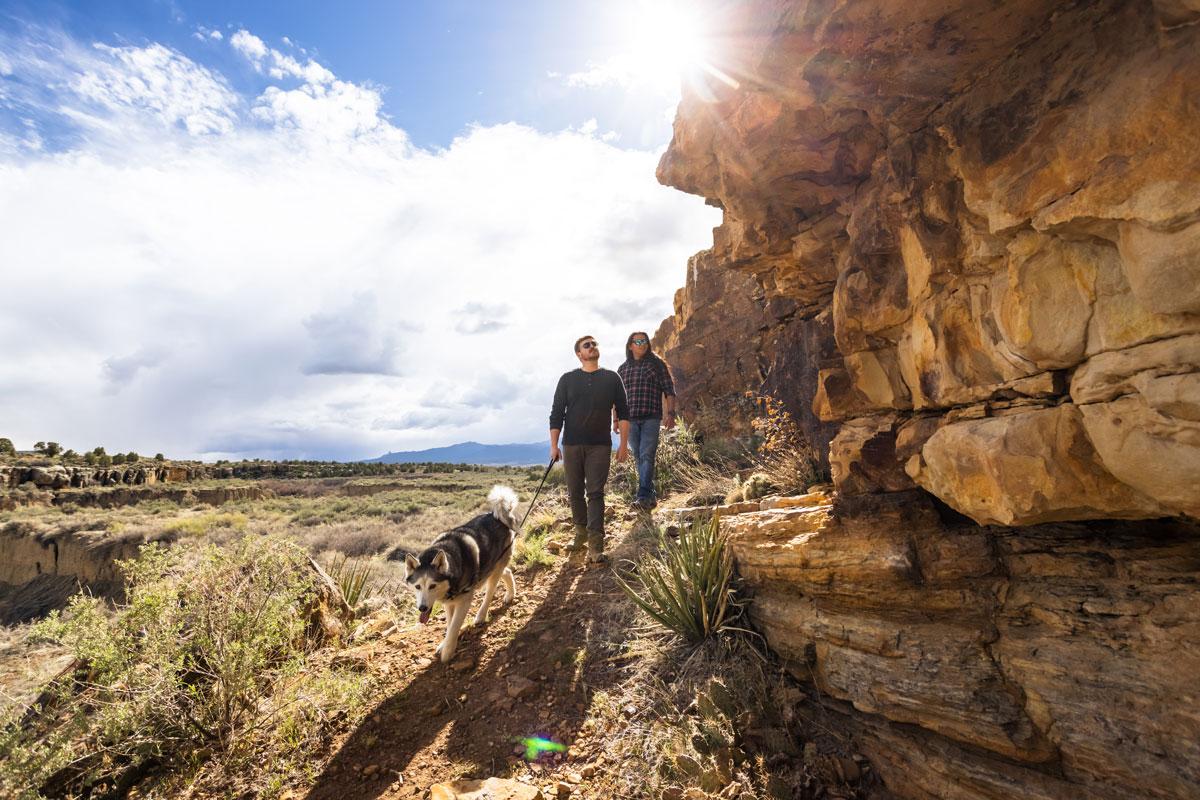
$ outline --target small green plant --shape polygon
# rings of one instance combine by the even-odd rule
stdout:
[[[337,583],[346,602],[352,609],[381,591],[381,587],[377,587],[370,581],[374,568],[370,561],[352,560],[343,554],[333,560],[326,568],[327,573]]]
[[[671,540],[658,530],[659,553],[643,557],[632,575],[616,576],[618,584],[634,603],[659,623],[693,643],[698,643],[725,630],[733,629],[731,623],[740,614],[741,604],[736,600],[733,585],[733,561],[716,518],[708,520],[698,520],[681,531],[677,540]]]
[[[774,487],[771,477],[765,473],[759,472],[755,472],[746,478],[742,486],[742,498],[747,501],[759,499],[766,496]]]
[[[536,532],[518,538],[514,545],[514,558],[518,563],[531,568],[547,567],[554,563],[554,556],[546,549],[546,532],[544,528],[540,533]]]

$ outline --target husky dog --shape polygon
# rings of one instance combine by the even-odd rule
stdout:
[[[459,632],[479,585],[485,585],[484,598],[473,622],[477,625],[486,622],[490,603],[497,584],[504,579],[507,603],[515,598],[515,581],[509,565],[517,525],[514,516],[519,499],[512,489],[504,486],[495,486],[486,498],[491,511],[440,535],[432,544],[418,555],[408,554],[406,558],[406,582],[415,595],[421,623],[428,623],[434,603],[440,602],[446,607],[447,629],[444,639],[437,649],[442,662],[450,661],[456,650]]]

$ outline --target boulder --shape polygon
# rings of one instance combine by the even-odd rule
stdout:
[[[907,463],[907,472],[920,486],[980,524],[1025,525],[1051,521],[1114,518],[1146,518],[1170,515],[1170,511],[1150,497],[1115,478],[1106,468],[1085,430],[1083,416],[1076,405],[1066,404],[1057,407],[1023,412],[1000,417],[954,422],[941,427]]]

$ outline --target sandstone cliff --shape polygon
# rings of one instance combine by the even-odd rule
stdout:
[[[725,211],[711,250],[697,255],[658,342],[680,374],[685,409],[767,383],[782,392],[795,414],[841,424],[831,452],[836,483],[864,492],[922,487],[977,521],[1022,524],[1068,519],[1200,515],[1200,142],[1200,10],[1190,2],[842,2],[743,2],[723,21],[713,60],[738,88],[713,78],[686,93],[658,179],[705,197]]]
[[[867,741],[894,791],[908,797],[1184,797],[1200,795],[1200,700],[1186,678],[1200,669],[1200,533],[1200,130],[1200,5],[1192,0],[1004,3],[870,0],[715,4],[714,76],[686,90],[658,178],[724,209],[712,249],[696,256],[656,343],[677,370],[685,414],[765,386],[779,392],[811,433],[827,423],[837,430],[828,451],[840,505],[728,518],[741,570],[759,594],[753,613],[771,641]]]

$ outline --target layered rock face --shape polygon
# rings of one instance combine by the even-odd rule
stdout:
[[[1200,220],[1200,6],[1193,2],[862,1],[711,3],[716,31],[712,75],[686,91],[658,178],[724,209],[712,249],[693,258],[672,319],[659,330],[657,345],[680,374],[684,413],[744,391],[774,388],[811,430],[834,427],[828,454],[840,502],[724,518],[743,574],[757,594],[752,613],[772,644],[862,738],[892,790],[905,797],[1200,797],[1200,701],[1189,679],[1200,665]]]
[[[805,505],[722,516],[743,578],[755,588],[751,618],[799,678],[814,682],[826,707],[845,716],[835,724],[854,732],[893,793],[908,798],[1182,798],[1200,796],[1200,696],[1194,678],[1200,668],[1200,541],[1196,526],[1183,522],[1060,523],[1014,528],[947,522],[924,493],[911,491],[833,499],[813,494]]]
[[[682,376],[684,409],[768,384],[815,430],[818,419],[840,426],[830,454],[836,483],[859,492],[922,487],[981,523],[1024,524],[1092,518],[1200,515],[1200,201],[1200,11],[1187,3],[1113,2],[842,2],[743,2],[721,17],[713,61],[729,82],[712,77],[686,93],[658,179],[725,209],[711,249],[693,259],[673,317],[659,332],[659,345]]]

